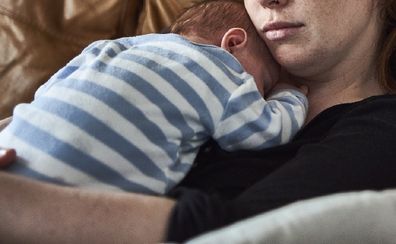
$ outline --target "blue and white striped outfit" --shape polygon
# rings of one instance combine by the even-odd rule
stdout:
[[[19,105],[15,108],[12,123],[0,133],[0,146],[16,148],[20,160],[9,170],[15,173],[50,182],[87,188],[132,191],[153,194],[160,194],[166,192],[181,180],[189,170],[200,146],[210,138],[214,138],[225,150],[250,149],[261,149],[288,142],[302,125],[306,114],[307,102],[304,95],[294,91],[285,91],[275,94],[265,101],[257,90],[253,77],[247,73],[232,55],[218,47],[193,43],[178,35],[172,34],[152,34],[141,36],[94,42],[37,90],[33,103]]]

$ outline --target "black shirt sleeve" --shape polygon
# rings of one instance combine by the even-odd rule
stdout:
[[[293,143],[299,145],[291,158],[267,174],[263,173],[263,177],[232,198],[224,198],[214,194],[208,194],[198,190],[180,189],[176,198],[178,202],[169,222],[168,231],[168,241],[183,241],[196,235],[280,206],[299,200],[339,192],[373,189],[378,190],[395,187],[396,163],[396,98],[392,96],[381,96],[353,104],[343,106],[343,109],[335,109],[337,116],[329,117],[329,113],[323,113],[315,119],[298,135]],[[256,160],[261,154],[252,153],[252,158],[245,157],[245,161]]]

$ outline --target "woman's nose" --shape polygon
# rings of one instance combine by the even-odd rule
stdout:
[[[271,8],[275,8],[285,6],[283,5],[287,4],[288,0],[262,0],[260,1],[262,6],[264,7]]]

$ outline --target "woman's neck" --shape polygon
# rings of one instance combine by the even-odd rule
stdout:
[[[309,111],[306,122],[307,123],[320,113],[326,109],[339,104],[356,102],[372,96],[385,94],[386,92],[379,84],[376,75],[375,68],[370,69],[368,68],[363,69],[362,67],[376,67],[372,64],[368,64],[364,66],[361,66],[357,69],[350,69],[346,72],[337,72],[343,75],[333,76],[330,74],[323,74],[323,76],[319,77],[313,77],[309,79],[303,79],[302,83],[306,84],[309,88],[308,98],[309,100]],[[333,79],[323,80],[321,77],[330,77]]]
[[[327,53],[330,56],[323,57],[323,62],[315,63],[307,70],[301,72],[299,76],[301,82],[309,87],[308,97],[310,104],[307,123],[327,108],[340,104],[356,102],[372,96],[385,94],[387,92],[379,84],[377,76],[377,64],[379,51],[382,47],[378,45],[382,31],[379,27],[380,16],[377,16],[375,21],[371,21],[366,30],[354,41],[353,45],[346,46],[343,50],[334,50],[333,54]]]

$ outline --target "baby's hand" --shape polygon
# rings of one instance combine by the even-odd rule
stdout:
[[[299,91],[300,92],[306,96],[308,95],[308,88],[306,85],[302,85],[296,82],[296,80],[287,72],[283,69],[282,69],[280,73],[280,76],[278,82],[276,83],[271,91],[271,93],[277,92],[277,91],[290,89]]]
[[[305,85],[296,85],[288,83],[282,82],[278,82],[274,87],[271,92],[273,93],[282,90],[287,90],[289,89],[296,90],[302,93],[306,96],[307,96],[308,92],[308,87]]]

